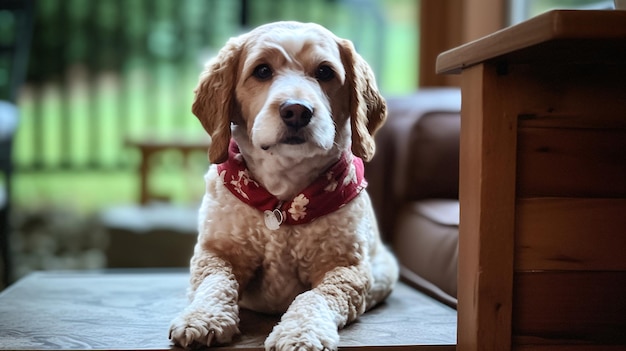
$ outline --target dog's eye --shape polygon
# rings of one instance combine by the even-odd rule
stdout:
[[[253,72],[253,76],[260,80],[266,80],[272,77],[273,72],[269,65],[265,64],[261,64],[256,67]]]
[[[320,80],[321,81],[328,81],[334,78],[334,74],[335,75],[333,70],[330,66],[326,65],[322,65],[320,66],[319,66],[315,74],[316,79]]]

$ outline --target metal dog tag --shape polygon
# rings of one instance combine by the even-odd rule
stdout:
[[[282,211],[279,209],[275,209],[272,211],[268,210],[264,211],[264,219],[266,227],[271,230],[275,230],[279,229],[280,225],[283,223],[284,219]]]

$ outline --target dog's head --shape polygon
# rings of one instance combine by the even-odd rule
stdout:
[[[212,139],[208,157],[212,163],[221,163],[227,159],[232,124],[245,129],[247,137],[254,148],[281,154],[296,154],[304,155],[328,152],[332,148],[347,148],[350,142],[353,153],[367,161],[371,159],[375,151],[374,134],[386,119],[386,105],[377,88],[374,76],[369,66],[355,50],[351,42],[337,37],[320,25],[292,22],[279,22],[262,26],[246,34],[230,39],[214,59],[209,62],[201,75],[192,109]]]

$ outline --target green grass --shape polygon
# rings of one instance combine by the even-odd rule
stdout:
[[[15,207],[32,210],[60,207],[66,207],[78,212],[88,214],[110,206],[137,203],[139,199],[139,178],[135,172],[123,171],[109,171],[105,172],[63,172],[41,173],[20,173],[15,177],[14,188]],[[194,204],[200,201],[204,189],[203,172],[197,171],[189,171],[159,170],[153,174],[150,180],[150,187],[155,194],[169,198],[173,203],[184,204]]]
[[[132,174],[128,172],[47,172],[45,173],[20,173],[16,176],[14,184],[14,196],[17,208],[42,209],[57,207],[67,207],[82,212],[92,212],[115,203],[132,203],[137,197],[139,188]]]

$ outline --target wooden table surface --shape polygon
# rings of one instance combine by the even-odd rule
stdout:
[[[79,350],[96,349],[119,350],[137,349],[148,350],[166,350],[175,349],[168,339],[169,322],[187,305],[186,290],[188,282],[188,273],[179,271],[113,271],[96,272],[40,272],[32,274],[14,284],[0,294],[0,350]],[[409,349],[414,350],[454,350],[456,341],[456,311],[426,296],[403,284],[399,284],[385,303],[366,314],[340,332],[340,348],[353,350],[366,349],[377,349],[382,345],[387,350]],[[241,336],[231,345],[218,348],[222,350],[262,350],[263,341],[279,318],[243,311],[241,317]]]
[[[437,58],[436,67],[437,73],[460,73],[462,70],[486,61],[503,60],[510,62],[533,62],[537,63],[556,62],[594,62],[603,57],[610,57],[613,62],[622,62],[626,57],[626,11],[606,10],[552,10],[544,13],[517,25],[505,28],[492,34],[441,53]]]

